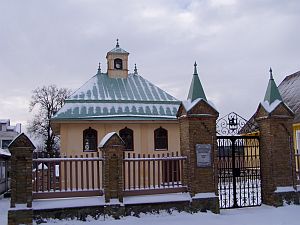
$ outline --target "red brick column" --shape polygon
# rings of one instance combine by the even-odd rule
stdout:
[[[284,200],[289,201],[287,202],[293,201],[297,202],[297,194],[295,191],[295,166],[293,144],[293,139],[292,124],[294,115],[285,104],[281,102],[272,112],[269,112],[260,104],[255,115],[255,119],[259,125],[260,133],[260,153],[261,175],[262,203],[270,205],[278,206],[282,205]]]
[[[26,135],[22,133],[9,145],[9,149],[11,153],[11,207],[8,213],[8,225],[23,224],[32,224],[32,214],[33,216],[32,207],[32,153],[35,147]]]
[[[117,199],[121,202],[123,202],[123,189],[124,185],[123,170],[123,153],[125,146],[123,141],[115,131],[106,135],[102,140],[99,145],[100,150],[103,152],[104,163],[103,168],[103,185],[105,197],[105,202],[110,202],[110,199]]]
[[[193,107],[188,106],[191,104],[182,103],[180,107],[177,115],[180,125],[180,144],[181,154],[188,157],[184,166],[183,183],[188,186],[188,190],[193,198],[193,202],[199,207],[203,209],[209,209],[217,213],[219,212],[219,205],[217,193],[217,167],[216,165],[217,159],[216,120],[219,115],[215,109],[204,100],[194,100],[198,103],[193,104]]]

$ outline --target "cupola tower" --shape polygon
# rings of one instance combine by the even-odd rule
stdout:
[[[116,47],[107,53],[106,60],[107,58],[107,73],[110,78],[127,78],[128,76],[128,57],[129,53],[121,48],[120,49],[119,40],[117,39]]]

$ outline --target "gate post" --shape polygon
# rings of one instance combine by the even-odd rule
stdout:
[[[216,119],[218,118],[219,114],[216,109],[209,104],[205,99],[197,99],[193,101],[182,102],[177,113],[177,117],[179,121],[180,131],[180,146],[181,154],[187,157],[187,159],[183,169],[183,184],[187,186],[190,193],[193,199],[192,205],[197,209],[204,210],[208,209],[216,213],[219,213],[219,199],[217,193],[217,167],[216,163],[217,151],[216,128]]]
[[[260,104],[256,113],[255,119],[259,125],[260,133],[260,149],[261,179],[262,203],[270,205],[278,206],[282,205],[284,200],[296,202],[295,181],[295,168],[293,144],[293,140],[292,123],[294,115],[282,101],[273,112],[269,112]]]
[[[110,199],[117,198],[121,202],[123,202],[123,189],[124,185],[123,164],[123,154],[125,146],[123,141],[116,132],[111,132],[106,135],[101,141],[99,145],[100,150],[103,152],[104,163],[103,166],[103,185],[105,198],[105,202],[110,202]]]
[[[297,202],[299,201],[295,187],[295,164],[293,144],[293,138],[292,125],[294,114],[284,103],[273,78],[272,71],[270,68],[270,78],[264,101],[265,102],[260,103],[254,117],[256,121],[259,125],[260,133],[261,185],[262,193],[262,203],[277,206],[283,205],[283,201],[293,202]]]
[[[9,147],[11,154],[11,204],[10,208],[8,212],[8,225],[26,224],[27,225],[32,224],[33,211],[32,210],[32,154],[35,147],[26,135],[22,133],[13,140]]]

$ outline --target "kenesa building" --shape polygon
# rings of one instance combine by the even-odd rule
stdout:
[[[8,147],[11,153],[11,209],[8,213],[9,224],[19,224],[25,220],[32,221],[32,216],[39,218],[44,212],[32,208],[37,199],[50,199],[95,196],[99,196],[94,209],[117,218],[128,215],[137,215],[142,212],[152,212],[162,209],[176,209],[193,212],[210,210],[215,213],[219,213],[220,209],[267,205],[280,206],[287,202],[299,203],[300,199],[300,154],[294,154],[293,141],[293,134],[298,135],[298,103],[281,96],[271,71],[269,82],[264,100],[259,103],[252,120],[248,121],[233,112],[219,119],[219,113],[207,99],[198,76],[196,62],[187,101],[180,101],[142,77],[135,66],[134,73],[128,73],[128,59],[129,53],[122,49],[117,42],[116,47],[107,53],[107,73],[102,73],[100,67],[97,73],[67,99],[63,107],[56,113],[51,122],[55,132],[61,135],[61,158],[32,158],[34,145],[25,134],[20,134]],[[281,86],[280,91],[290,97],[298,93],[297,76],[293,75],[285,80]],[[53,215],[65,215],[65,211],[76,216],[93,209],[85,201],[84,205],[78,205],[69,210],[58,208],[53,209]],[[45,209],[48,209],[49,201],[45,201]],[[257,131],[255,135],[247,135],[253,131]],[[295,90],[290,93],[291,86]],[[23,209],[25,203],[27,208]]]
[[[85,153],[96,152],[100,141],[107,133],[114,132],[118,133],[125,143],[125,150],[132,153],[141,154],[171,154],[180,151],[180,144],[179,123],[176,115],[181,102],[174,97],[147,80],[138,73],[136,66],[133,73],[129,73],[128,66],[129,53],[120,47],[118,41],[116,47],[107,53],[106,57],[107,61],[107,72],[102,73],[99,67],[98,73],[91,78],[82,86],[77,90],[66,100],[64,105],[57,113],[52,120],[52,125],[56,133],[60,134],[61,138],[61,154],[72,155]],[[189,99],[206,98],[197,73],[196,65],[195,63],[194,74],[189,94]]]

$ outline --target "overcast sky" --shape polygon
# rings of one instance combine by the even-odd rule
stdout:
[[[0,119],[9,118],[13,124],[21,122],[24,128],[31,115],[28,111],[32,90],[40,86],[54,84],[75,90],[96,73],[99,60],[102,64],[102,71],[106,71],[106,53],[114,47],[116,38],[120,38],[120,46],[129,52],[129,67],[132,72],[135,63],[137,63],[139,74],[180,100],[186,99],[192,77],[194,60],[198,62],[198,72],[207,97],[215,104],[221,115],[234,111],[248,119],[254,112],[264,96],[269,77],[268,69],[272,67],[275,80],[277,85],[288,75],[300,70],[300,0],[197,0],[151,0],[147,1],[137,0],[110,1],[90,0],[42,0],[6,0],[0,0]]]

